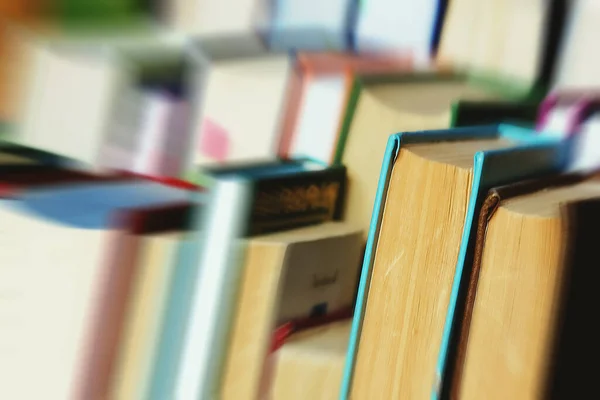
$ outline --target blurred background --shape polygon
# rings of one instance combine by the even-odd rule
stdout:
[[[0,398],[17,400],[58,399],[321,399],[422,398],[438,392],[441,379],[431,364],[422,393],[372,389],[349,395],[356,342],[363,319],[365,293],[382,220],[372,219],[387,185],[379,176],[391,153],[386,146],[390,134],[508,123],[560,140],[587,131],[587,148],[596,149],[597,109],[600,63],[595,41],[600,38],[600,5],[597,1],[437,0],[0,0]],[[382,346],[389,355],[400,351],[384,339],[400,333],[383,328]],[[597,167],[598,151],[579,156],[588,169]],[[382,366],[385,360],[373,367],[374,374],[394,375]],[[541,398],[535,389],[518,398]],[[412,318],[431,319],[426,310]],[[438,349],[441,333],[430,344]]]

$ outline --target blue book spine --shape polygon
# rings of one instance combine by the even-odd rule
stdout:
[[[193,221],[194,233],[186,237],[179,246],[176,257],[176,266],[169,285],[169,291],[155,357],[152,361],[152,369],[150,377],[150,383],[144,396],[147,400],[160,400],[173,398],[180,364],[181,354],[183,349],[184,339],[187,328],[196,279],[199,271],[198,262],[203,233],[199,228],[203,217],[202,207],[198,207]]]

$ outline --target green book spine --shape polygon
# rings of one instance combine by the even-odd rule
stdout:
[[[59,0],[55,7],[54,12],[63,28],[70,30],[74,30],[74,33],[85,32],[96,32],[99,30],[110,34],[115,29],[125,29],[142,27],[149,18],[150,14],[150,4],[144,0]]]
[[[343,153],[354,115],[362,88],[362,82],[355,76],[352,86],[348,101],[344,113],[344,115],[338,142],[333,161],[333,165],[341,165]]]

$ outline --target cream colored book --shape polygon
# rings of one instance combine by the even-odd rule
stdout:
[[[600,58],[596,50],[596,41],[600,34],[600,26],[598,22],[600,15],[600,8],[597,2],[593,0],[576,0],[571,2],[573,7],[569,12],[564,34],[562,38],[557,70],[553,84],[556,89],[587,89],[600,87],[600,76],[596,73],[600,67]]]
[[[486,199],[486,213],[480,216],[478,255],[469,282],[468,305],[462,324],[460,343],[452,390],[453,398],[468,399],[508,399],[584,398],[595,396],[596,384],[588,365],[595,363],[598,352],[597,337],[598,329],[593,317],[597,289],[594,277],[597,273],[594,267],[597,245],[595,240],[600,212],[600,184],[598,177],[572,174],[493,189]]]
[[[115,369],[115,380],[112,386],[111,398],[127,400],[144,399],[148,387],[154,354],[156,350],[160,326],[165,310],[166,300],[171,274],[175,265],[175,257],[181,234],[172,233],[152,235],[144,238],[142,244],[137,276],[132,292],[127,314],[127,321],[119,350],[117,365]]]
[[[530,86],[536,84],[541,78],[546,85],[551,76],[557,47],[559,43],[555,36],[560,37],[563,27],[562,19],[567,8],[562,1],[528,2],[497,0],[486,1],[468,0],[453,0],[448,4],[437,55],[439,63],[457,68],[472,70],[517,81],[521,84]]]
[[[65,185],[28,191],[13,199],[0,202],[2,229],[0,233],[0,290],[3,294],[0,303],[0,313],[3,326],[0,330],[0,372],[4,378],[0,390],[0,398],[104,398],[106,392],[105,379],[109,370],[114,335],[119,333],[120,305],[111,302],[126,295],[130,269],[130,261],[136,250],[135,239],[131,234],[129,220],[117,217],[129,217],[117,213],[124,208],[135,208],[186,201],[188,193],[148,182],[122,182],[116,183]]]
[[[352,321],[346,320],[300,332],[289,337],[284,345],[276,351],[274,358],[274,368],[272,386],[270,390],[270,399],[275,400],[302,400],[306,399],[323,400],[338,399]]]
[[[353,303],[362,248],[360,230],[340,221],[252,238],[247,241],[243,280],[237,303],[237,308],[221,385],[222,398],[236,400],[257,398],[266,360],[275,329],[279,324],[298,318],[309,317],[314,311],[325,313],[351,307]]]
[[[104,278],[102,268],[105,245],[114,232],[103,230],[64,228],[48,221],[25,215],[1,207],[2,226],[0,252],[3,261],[0,273],[1,291],[5,293],[0,304],[2,331],[0,335],[0,372],[4,378],[0,390],[0,396],[4,398],[68,398],[73,395],[78,383],[77,377],[81,361],[84,356],[86,333],[95,302],[94,296],[97,283]]]
[[[283,108],[290,74],[291,62],[287,55],[264,55],[259,57],[220,60],[216,60],[210,65],[205,87],[203,88],[201,118],[194,133],[197,137],[194,160],[197,165],[204,166],[227,162],[246,162],[276,158],[278,141],[282,119]]]
[[[120,87],[125,84],[127,75],[116,53],[106,47],[45,41],[32,37],[29,46],[30,68],[19,127],[14,138],[18,143],[52,152],[90,164],[95,165],[104,137],[111,110],[111,105],[118,93]]]
[[[262,0],[225,0],[218,2],[207,0],[172,0],[164,4],[166,14],[167,23],[177,32],[208,37],[214,36],[247,35],[251,34],[257,22],[257,13],[261,8]]]
[[[345,213],[345,218],[362,229],[366,238],[371,218],[379,174],[388,136],[394,133],[446,128],[452,125],[452,105],[459,100],[478,100],[495,99],[503,97],[502,93],[488,86],[469,81],[467,78],[456,75],[406,75],[386,80],[375,78],[363,84],[347,138],[341,163],[347,167],[349,182]]]
[[[431,46],[435,28],[437,14],[444,11],[438,10],[440,6],[438,2],[429,0],[420,2],[391,0],[371,0],[362,4],[359,10],[356,27],[356,45],[359,51],[371,51],[378,50],[409,53],[416,61],[426,65],[431,56]]]

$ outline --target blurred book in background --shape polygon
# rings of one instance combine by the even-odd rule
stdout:
[[[279,233],[254,237],[246,241],[242,283],[239,292],[230,342],[221,385],[221,398],[228,399],[257,398],[262,379],[270,379],[265,375],[266,361],[276,327],[299,318],[318,317],[350,308],[354,301],[362,239],[359,230],[344,223],[336,222],[323,225],[296,229]]]
[[[208,66],[206,85],[203,89],[201,120],[196,132],[198,136],[194,162],[201,166],[220,164],[228,162],[247,162],[261,160],[275,160],[277,140],[286,91],[290,75],[291,61],[287,55],[259,54],[255,57],[230,58],[223,60],[215,60]]]
[[[129,234],[134,227],[126,209],[186,201],[189,197],[188,192],[165,187],[159,184],[139,181],[90,185],[66,185],[24,192],[16,199],[2,202],[3,226],[10,229],[10,234],[3,235],[2,254],[3,292],[12,294],[2,301],[2,312],[11,322],[2,336],[2,369],[5,376],[10,377],[2,387],[3,396],[29,398],[44,396],[62,398],[75,395],[78,384],[93,390],[95,386],[85,377],[84,370],[97,367],[95,357],[106,357],[109,353],[93,351],[100,350],[100,342],[92,339],[97,336],[112,343],[119,326],[109,324],[108,318],[117,322],[119,306],[113,309],[116,314],[97,313],[114,300],[121,306],[128,280],[124,274],[129,274],[127,254],[133,249]],[[107,295],[110,302],[103,301],[102,292]],[[105,199],[102,204],[97,201],[98,196]],[[30,380],[36,381],[36,385],[26,384]]]

